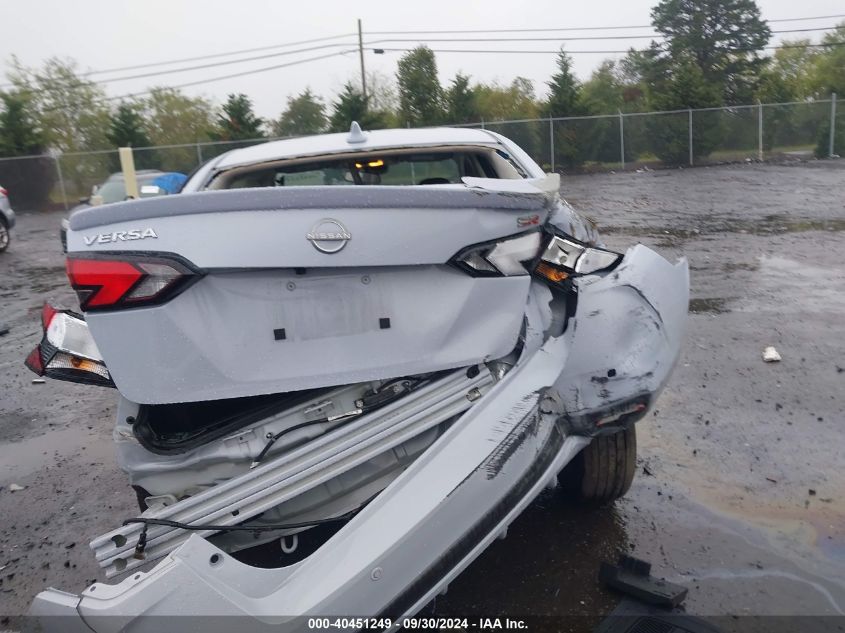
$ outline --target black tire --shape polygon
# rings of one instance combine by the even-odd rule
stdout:
[[[636,471],[636,427],[632,425],[624,430],[610,435],[598,436],[571,461],[560,475],[560,481],[569,496],[579,501],[592,504],[603,504],[611,502],[625,495],[630,488]]]
[[[1,214],[0,216],[0,252],[4,252],[8,248],[10,241],[10,232],[5,219]]]

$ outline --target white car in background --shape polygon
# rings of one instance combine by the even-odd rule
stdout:
[[[15,224],[15,214],[11,207],[8,196],[7,190],[0,185],[0,252],[4,251],[8,248],[10,241],[10,232]]]

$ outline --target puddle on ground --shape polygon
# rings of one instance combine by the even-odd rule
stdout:
[[[730,312],[731,310],[725,306],[729,299],[717,297],[718,298],[694,298],[689,301],[689,313],[699,314],[703,313],[718,314]]]
[[[106,457],[113,455],[113,448],[107,442],[92,442],[87,433],[74,428],[51,430],[45,434],[18,441],[0,443],[0,482],[12,482],[25,477],[47,466],[53,465],[68,456],[90,448],[92,458],[99,456]]]

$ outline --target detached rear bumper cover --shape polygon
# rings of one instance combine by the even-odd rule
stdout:
[[[580,425],[593,414],[639,397],[653,399],[665,383],[680,351],[688,299],[688,274],[685,260],[673,265],[639,245],[628,252],[622,264],[610,275],[580,278],[578,312],[564,333],[531,352],[529,343],[519,363],[397,479],[320,549],[298,564],[278,570],[246,567],[195,534],[148,572],[135,574],[116,585],[96,584],[77,596],[51,589],[38,595],[31,609],[48,630],[69,630],[68,615],[79,618],[96,631],[158,631],[162,622],[144,615],[249,616],[249,624],[237,622],[242,630],[272,629],[307,630],[305,615],[366,616],[383,615],[395,618],[416,612],[489,545],[544,487],[553,484],[558,473],[589,441]],[[206,630],[230,630],[233,620],[203,620]],[[189,629],[197,622],[185,617],[183,627]],[[180,620],[168,621],[168,630],[176,630]]]

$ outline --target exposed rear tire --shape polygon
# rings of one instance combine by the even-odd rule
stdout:
[[[621,497],[630,489],[636,470],[636,427],[632,425],[624,430],[611,435],[598,436],[569,463],[560,475],[560,481],[569,496],[579,501],[594,504],[608,503]]]

